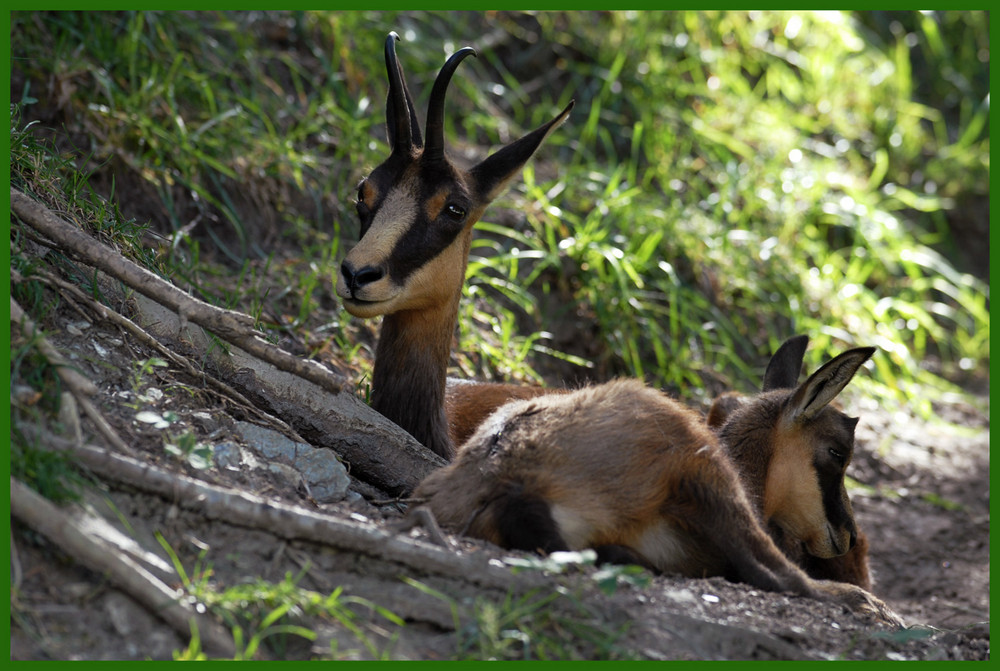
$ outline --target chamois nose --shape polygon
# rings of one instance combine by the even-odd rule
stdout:
[[[345,281],[352,294],[367,285],[376,282],[384,276],[384,272],[382,268],[371,266],[365,266],[361,269],[355,270],[353,266],[348,260],[342,262],[341,271]]]

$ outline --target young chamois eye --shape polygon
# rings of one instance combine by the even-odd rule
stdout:
[[[846,454],[838,449],[833,447],[828,448],[828,453],[837,463],[842,465],[846,463]]]

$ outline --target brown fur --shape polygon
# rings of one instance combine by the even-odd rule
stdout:
[[[766,486],[788,485],[768,478],[772,456],[758,454],[773,449],[805,464],[819,457],[802,447],[801,434],[808,423],[819,422],[818,432],[841,433],[854,423],[824,404],[836,393],[815,384],[840,356],[797,389],[769,391],[743,407],[725,422],[718,437],[697,414],[637,381],[617,381],[600,386],[509,403],[489,417],[462,448],[452,464],[428,476],[413,494],[426,504],[443,527],[510,547],[542,550],[625,547],[647,566],[691,576],[722,575],[768,589],[830,599],[897,624],[901,621],[882,602],[857,586],[811,578],[790,560],[765,529],[772,522],[792,553],[799,554],[809,547],[817,521],[806,504],[805,526],[779,495],[770,520],[765,520],[764,509],[770,499]],[[836,545],[841,529],[854,526],[849,509],[835,528],[825,516],[818,524],[827,535],[818,540]],[[801,400],[801,388],[816,392]],[[837,504],[836,487],[826,496]],[[803,480],[812,470],[803,466]],[[817,408],[812,398],[826,401]],[[817,498],[818,485],[808,495]]]
[[[872,585],[867,560],[868,540],[864,533],[855,528],[857,543],[844,553],[833,557],[816,556],[803,549],[802,544],[809,535],[816,546],[816,533],[790,534],[771,519],[785,505],[792,513],[804,515],[802,501],[816,500],[816,495],[793,490],[786,484],[777,482],[778,470],[772,474],[771,497],[765,502],[766,474],[771,465],[770,452],[758,446],[730,455],[741,469],[743,484],[768,522],[767,527],[773,538],[789,558],[815,578],[849,582],[870,591]],[[532,398],[554,392],[565,393],[566,390],[551,390],[541,387],[507,384],[473,383],[449,380],[446,393],[446,410],[451,438],[455,445],[463,445],[491,413],[509,401]],[[733,392],[727,392],[717,397],[710,408],[706,422],[711,429],[718,430],[738,411],[748,406],[753,398]],[[788,377],[797,374],[804,348],[783,355],[790,357]],[[752,419],[744,416],[739,425],[744,434],[757,435]],[[756,417],[756,424],[775,425],[777,417]],[[794,485],[797,481],[797,472],[793,469],[784,472]],[[850,511],[850,503],[843,491],[844,506]],[[766,439],[772,442],[778,438],[769,433]],[[778,365],[783,354],[778,353],[774,365]],[[823,511],[812,510],[813,516],[821,515]],[[813,519],[812,528],[819,528],[819,523]],[[770,385],[777,374],[773,368]],[[773,493],[783,492],[783,500]],[[851,528],[840,535],[850,535]],[[828,432],[837,428],[828,426]]]
[[[533,386],[499,383],[474,382],[454,379],[448,379],[445,398],[445,410],[448,421],[449,434],[454,445],[459,446],[465,443],[482,423],[497,409],[508,402],[515,400],[521,400],[554,393],[562,393],[566,390]]]
[[[779,474],[764,475],[772,468],[773,452],[752,441],[746,444],[742,436],[754,437],[769,429],[768,440],[775,442],[782,439],[778,433],[802,431],[801,425],[778,422],[777,415],[781,404],[791,402],[807,340],[802,336],[788,340],[772,359],[765,376],[764,393],[755,399],[730,392],[719,396],[712,405],[706,422],[716,432],[727,426],[720,438],[743,475],[743,483],[752,499],[757,501],[772,536],[784,553],[816,579],[848,582],[870,591],[872,585],[868,563],[868,538],[854,523],[849,499],[843,485],[843,473],[850,460],[850,452],[842,469],[835,470],[841,503],[850,520],[840,536],[856,533],[856,543],[845,552],[834,556],[818,556],[807,549],[808,533],[793,534],[774,518],[783,506],[801,514],[801,499],[793,498],[791,490],[777,481]],[[831,404],[811,418],[808,424],[809,433],[821,440],[799,441],[821,446],[817,458],[823,458],[823,448],[838,441],[852,451],[854,420],[850,420]],[[785,436],[785,442],[795,444],[794,436]],[[793,471],[787,477],[796,479],[799,475]],[[764,494],[769,487],[772,493],[769,497]],[[771,403],[762,402],[770,397]]]

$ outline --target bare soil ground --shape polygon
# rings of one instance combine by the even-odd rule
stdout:
[[[441,659],[463,655],[462,647],[485,635],[484,603],[530,603],[554,597],[533,627],[565,643],[559,656],[667,659],[989,659],[989,430],[987,399],[936,405],[936,417],[929,422],[906,412],[889,413],[860,401],[848,410],[861,416],[856,457],[849,474],[862,485],[851,493],[857,517],[869,536],[876,593],[900,613],[912,628],[895,632],[826,603],[767,593],[719,579],[693,580],[657,575],[644,584],[622,580],[610,594],[598,588],[594,567],[579,567],[562,574],[522,570],[503,588],[485,576],[514,554],[482,543],[453,539],[453,551],[481,562],[482,569],[458,574],[422,568],[370,551],[347,550],[332,543],[284,539],[273,533],[209,519],[179,502],[97,478],[84,499],[90,510],[153,553],[168,561],[153,532],[162,534],[190,574],[199,566],[211,566],[211,583],[220,589],[258,579],[272,581],[303,573],[298,585],[327,595],[338,587],[396,613],[407,623],[400,628],[373,612],[360,611],[358,625],[373,647],[336,621],[292,614],[291,618],[318,633],[317,640],[274,636],[261,655],[297,659],[324,656],[366,658],[381,654],[398,659]],[[203,384],[169,367],[154,369],[136,388],[133,375],[138,362],[156,355],[130,336],[99,320],[84,320],[65,300],[40,323],[54,344],[99,387],[96,404],[142,460],[162,468],[342,518],[349,523],[382,528],[401,514],[399,505],[370,501],[353,491],[340,503],[318,504],[293,482],[257,470],[214,467],[199,470],[165,452],[161,431],[135,420],[135,393],[143,393],[145,408],[178,415],[175,431],[188,430],[208,445],[234,440],[233,421],[253,419],[245,409],[206,390]],[[189,645],[184,637],[98,572],[86,568],[53,543],[14,520],[11,542],[13,573],[11,659],[168,659]],[[529,637],[505,655],[537,656]],[[449,597],[433,597],[403,580],[404,575]],[[84,420],[84,435],[96,442],[92,426]],[[419,540],[427,537],[420,529],[405,533]]]

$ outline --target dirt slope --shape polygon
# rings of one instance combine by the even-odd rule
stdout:
[[[333,657],[451,658],[487,634],[483,612],[507,599],[525,605],[552,598],[521,631],[537,631],[504,648],[506,656],[636,657],[657,659],[744,658],[984,659],[989,657],[988,410],[960,402],[935,409],[955,425],[867,407],[849,408],[862,417],[852,475],[865,487],[852,494],[857,517],[871,539],[875,591],[917,628],[895,633],[828,604],[762,592],[718,579],[696,580],[646,576],[647,583],[623,576],[611,595],[599,589],[593,566],[558,575],[527,569],[496,582],[497,561],[512,555],[494,547],[456,539],[450,551],[425,544],[423,530],[407,532],[426,553],[458,553],[471,562],[465,573],[447,573],[371,550],[362,553],[330,543],[283,539],[278,534],[205,518],[183,501],[170,500],[106,479],[97,479],[85,498],[92,511],[163,560],[165,581],[175,586],[180,582],[153,533],[161,533],[189,574],[210,565],[212,584],[220,589],[259,579],[274,581],[303,573],[298,585],[327,595],[337,587],[390,610],[407,622],[402,628],[363,608],[357,618],[364,640],[333,620],[299,614],[291,618],[318,633],[317,640],[273,636],[262,655],[287,658]],[[87,321],[64,300],[41,322],[52,342],[98,386],[97,405],[143,461],[161,468],[331,515],[364,528],[382,529],[400,514],[397,505],[371,503],[353,490],[341,502],[318,504],[289,473],[242,466],[196,468],[165,451],[162,430],[135,420],[138,409],[178,415],[171,432],[189,431],[208,447],[239,440],[234,421],[254,420],[246,408],[206,390],[204,384],[170,367],[157,367],[136,382],[137,363],[157,354],[124,333],[92,317]],[[12,597],[11,659],[117,659],[168,658],[187,647],[187,641],[154,613],[17,521],[11,538],[17,588]],[[542,633],[564,645],[555,652],[530,647]],[[449,602],[403,581],[404,575],[448,596]],[[84,419],[84,436],[93,441],[93,427]]]

